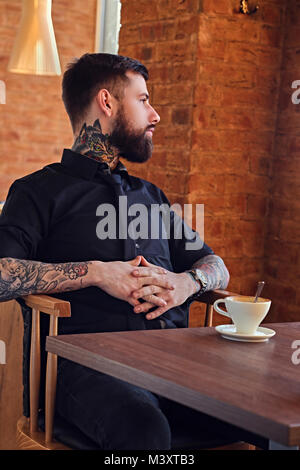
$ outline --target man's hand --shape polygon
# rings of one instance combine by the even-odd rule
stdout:
[[[134,259],[126,262],[119,261],[107,262],[96,262],[94,269],[94,285],[100,288],[110,295],[117,298],[124,300],[134,306],[142,305],[137,299],[152,293],[168,292],[174,288],[171,278],[165,274],[169,272],[161,267],[153,265],[147,267],[139,267],[143,256],[138,256]],[[156,306],[166,306],[167,302],[159,296],[152,296],[152,304]],[[141,294],[137,297],[132,294],[137,291]],[[139,274],[134,276],[134,272]]]
[[[166,270],[165,278],[174,286],[173,290],[166,289],[162,286],[158,287],[146,286],[133,292],[133,299],[143,298],[146,302],[139,305],[135,305],[134,310],[135,313],[144,313],[158,304],[156,302],[157,297],[156,294],[159,294],[159,298],[163,299],[167,303],[146,315],[146,318],[150,320],[158,317],[168,310],[176,306],[182,305],[187,299],[189,297],[197,291],[197,286],[189,274],[185,273],[174,273]],[[134,270],[132,274],[138,278],[141,276],[146,276],[150,274],[150,270],[155,268],[156,266],[150,263],[142,256],[141,263],[145,270]]]

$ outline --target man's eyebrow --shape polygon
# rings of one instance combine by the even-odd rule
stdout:
[[[145,96],[149,101],[149,94],[145,92],[144,93],[140,93],[139,97],[140,96]]]

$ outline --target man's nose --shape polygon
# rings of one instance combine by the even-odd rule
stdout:
[[[153,107],[151,107],[152,114],[151,117],[151,123],[156,124],[158,124],[160,121],[160,117],[158,113],[157,113]]]

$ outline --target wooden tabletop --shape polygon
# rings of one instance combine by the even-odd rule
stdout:
[[[292,358],[292,354],[296,352],[292,347],[293,342],[300,339],[300,322],[295,323],[263,324],[277,332],[268,342],[258,343],[248,343],[226,340],[217,333],[214,327],[121,332],[72,335],[63,335],[47,338],[46,349],[51,352],[93,369],[103,372],[147,389],[171,399],[284,445],[300,445],[300,366]]]

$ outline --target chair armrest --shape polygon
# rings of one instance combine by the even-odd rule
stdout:
[[[237,296],[241,294],[239,294],[224,290],[212,290],[200,295],[193,300],[204,303],[209,305],[213,305],[213,304],[216,300],[221,298],[225,298],[229,296]]]
[[[229,291],[223,290],[215,290],[209,291],[193,299],[195,301],[206,304],[206,309],[204,322],[204,326],[212,326],[213,316],[213,305],[216,300],[228,297],[229,296],[238,295],[240,294],[233,293]]]
[[[53,315],[57,317],[71,317],[71,309],[70,302],[59,299],[49,296],[42,294],[33,294],[22,297],[26,304],[27,305],[32,308],[47,314]]]

